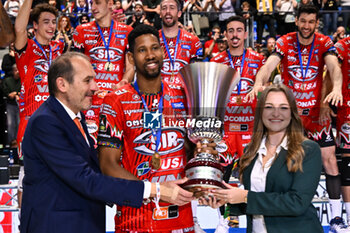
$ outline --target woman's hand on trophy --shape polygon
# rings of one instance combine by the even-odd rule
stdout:
[[[179,186],[180,185],[184,183],[188,180],[187,178],[183,178],[183,179],[172,181],[164,182],[160,183],[160,198],[162,201],[174,204],[180,206],[184,205],[190,202],[194,199],[193,194],[192,192],[187,191]]]
[[[216,156],[218,155],[218,151],[216,149],[216,143],[212,142],[206,143],[201,143],[199,141],[196,145],[196,148],[194,153],[194,157],[195,157],[200,153],[208,153],[213,155]]]
[[[235,204],[242,203],[246,203],[247,201],[248,190],[245,190],[240,188],[234,187],[230,185],[223,181],[222,183],[224,184],[227,189],[219,189],[211,190],[215,197],[221,201],[223,201],[226,203]]]
[[[224,200],[219,200],[212,194],[210,193],[205,196],[199,198],[198,201],[198,202],[200,205],[204,205],[212,207],[213,209],[217,209],[218,208],[226,203]]]

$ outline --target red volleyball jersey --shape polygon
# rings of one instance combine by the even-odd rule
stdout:
[[[50,47],[51,49],[51,62],[57,57],[61,55],[63,51],[64,45],[62,42],[52,41],[47,45],[41,47],[46,52],[46,57],[40,47],[32,39],[28,39],[26,47],[20,51],[16,51],[16,62],[21,80],[21,92],[19,100],[20,117],[26,117],[31,116],[34,112],[49,96],[48,84],[47,75],[49,67],[50,53]]]
[[[113,29],[109,45],[109,53],[106,48],[95,21],[78,26],[73,34],[73,42],[75,47],[84,51],[85,54],[91,58],[91,62],[96,72],[96,77],[95,79],[100,90],[112,91],[114,86],[119,83],[123,76],[125,67],[125,56],[128,43],[127,37],[132,29],[130,26],[114,21]],[[101,28],[105,41],[108,41],[110,29],[110,27],[101,27]],[[106,64],[108,61],[108,53],[112,65],[109,70],[106,70]]]
[[[321,93],[324,67],[324,57],[329,54],[336,52],[332,40],[327,36],[317,33],[315,33],[314,45],[311,57],[309,57],[312,44],[306,45],[300,45],[300,49],[303,71],[301,70],[301,66],[299,60],[297,41],[297,32],[293,32],[279,38],[276,43],[276,52],[281,58],[281,74],[284,84],[291,88],[294,94],[297,103],[299,114],[303,120],[304,126],[307,130],[314,128],[314,126],[319,125],[318,121],[321,97]],[[304,78],[301,72],[307,73]],[[309,62],[308,70],[306,72],[307,63]]]
[[[162,128],[161,133],[161,138],[158,151],[161,157],[161,167],[157,170],[152,169],[151,164],[152,155],[154,154],[156,143],[151,129],[144,128],[143,114],[145,110],[141,99],[139,95],[131,84],[129,84],[106,96],[102,104],[98,142],[99,145],[117,148],[122,148],[122,157],[121,162],[123,167],[141,180],[147,180],[153,182],[161,182],[179,179],[184,176],[184,167],[186,163],[186,157],[184,145],[186,136],[185,128],[176,126],[174,122],[181,120],[186,113],[185,107],[186,105],[184,93],[180,87],[164,83],[163,98],[163,116],[165,124]],[[118,206],[118,211],[115,217],[115,225],[117,231],[121,231],[131,230],[145,232],[155,231],[162,232],[171,230],[188,228],[193,230],[193,221],[190,203],[179,207],[164,203],[160,203],[163,215],[160,215],[155,212],[155,204],[152,202],[139,208],[135,208],[123,206]],[[160,93],[152,95],[143,95],[148,107],[149,111],[154,112],[158,110],[158,106],[160,99]]]
[[[342,73],[343,78],[342,93],[344,100],[343,106],[338,106],[337,115],[337,128],[339,136],[343,138],[343,140],[347,143],[339,146],[344,147],[349,147],[350,141],[350,84],[350,77],[349,79],[350,71],[350,37],[346,37],[335,44],[338,53],[338,57],[341,61],[341,65]],[[345,148],[348,149],[350,148]]]
[[[241,75],[240,84],[238,83],[232,92],[231,96],[226,108],[225,119],[224,124],[225,134],[251,134],[253,129],[256,100],[251,103],[243,101],[244,99],[251,90],[254,85],[255,81],[255,77],[260,67],[264,64],[264,60],[263,56],[256,52],[250,49],[246,49]],[[229,57],[227,51],[223,51],[218,55],[210,60],[210,61],[224,64],[234,68],[238,73],[241,70],[242,58],[243,55],[239,56],[232,56],[232,65]]]
[[[162,71],[161,69],[163,80],[170,83],[179,84],[181,83],[179,77],[177,77],[177,74],[180,69],[190,63],[191,59],[201,59],[203,54],[203,50],[202,45],[198,37],[182,29],[179,29],[180,33],[179,40],[176,44],[177,37],[171,38],[166,37],[166,41],[168,46],[168,52],[162,36],[162,30],[159,30],[160,43],[163,48],[164,52],[164,61]],[[170,53],[171,58],[174,63],[173,66],[169,57]],[[174,55],[176,51],[176,57]]]

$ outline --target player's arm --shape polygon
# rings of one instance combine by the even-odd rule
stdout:
[[[267,60],[265,64],[261,67],[256,76],[255,84],[254,85],[252,89],[247,95],[246,98],[245,96],[246,101],[252,101],[258,94],[258,92],[262,90],[265,83],[266,84],[267,83],[272,72],[277,66],[280,63],[281,59],[279,55],[277,54],[272,54]]]
[[[330,79],[333,85],[332,91],[325,97],[324,102],[331,102],[332,104],[333,105],[338,106],[338,102],[341,106],[343,104],[342,87],[342,80],[343,82],[342,74],[338,61],[337,57],[333,54],[329,54],[324,57],[324,60],[330,75]]]
[[[15,38],[15,36],[11,21],[7,13],[2,4],[2,2],[0,2],[0,45],[1,47],[5,47],[11,43]],[[8,0],[7,2],[4,4],[8,4]]]
[[[325,103],[323,100],[324,100],[326,96],[330,93],[333,87],[332,88],[332,83],[330,77],[328,70],[323,80],[323,83],[321,91],[321,100],[320,107],[319,120],[321,125],[326,125],[331,119],[331,117],[335,117],[336,115],[332,110],[330,107],[328,102]]]
[[[115,148],[103,146],[99,146],[99,157],[100,167],[103,174],[114,177],[132,180],[138,180],[138,178],[121,166],[121,148]]]
[[[27,27],[30,15],[31,8],[33,0],[24,0],[24,1],[18,13],[18,15],[15,22],[15,33],[16,37],[15,42],[15,46],[16,50],[20,50],[24,48],[26,46],[27,42],[27,32],[26,27]]]

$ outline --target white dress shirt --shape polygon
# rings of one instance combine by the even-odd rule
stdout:
[[[275,159],[278,154],[283,147],[287,151],[287,137],[284,137],[282,143],[277,147],[275,155],[268,160],[264,166],[262,165],[263,157],[267,155],[266,141],[266,137],[264,137],[261,142],[259,150],[257,151],[258,155],[251,173],[250,182],[251,180],[251,191],[258,192],[265,192],[266,180],[267,174]],[[252,233],[267,233],[267,231],[263,215],[253,215],[252,222]]]

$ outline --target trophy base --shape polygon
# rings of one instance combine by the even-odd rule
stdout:
[[[208,195],[210,190],[217,189],[226,189],[226,188],[222,183],[215,180],[207,179],[191,179],[181,185],[181,187],[193,193],[196,198],[203,197],[205,197],[205,199]]]

